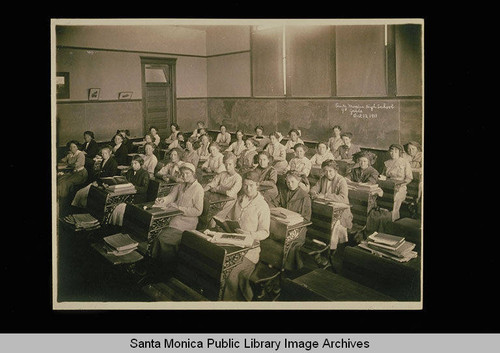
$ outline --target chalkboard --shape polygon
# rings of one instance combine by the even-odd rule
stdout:
[[[387,149],[390,144],[400,142],[400,100],[377,99],[369,100],[361,99],[343,100],[333,99],[257,99],[215,98],[208,101],[208,120],[210,129],[218,129],[220,124],[224,123],[230,132],[240,128],[246,133],[253,133],[256,125],[264,125],[265,135],[276,129],[286,135],[291,128],[297,128],[301,130],[303,139],[311,141],[326,141],[331,135],[331,126],[340,125],[344,132],[353,132],[353,142],[366,148]],[[407,125],[409,129],[420,129],[412,119]],[[412,109],[412,116],[418,115],[418,110]]]
[[[207,123],[206,119],[207,115],[207,99],[201,98],[203,99],[178,99],[176,104],[177,110],[176,117],[177,115],[177,123],[182,133],[186,134],[190,134],[195,130],[198,121],[202,121]]]
[[[75,103],[57,104],[57,145],[60,146],[64,145],[71,140],[83,141],[83,132],[87,130],[94,131],[96,141],[102,141],[111,140],[118,129],[129,129],[132,137],[141,136],[143,135],[142,101],[129,101],[125,102],[110,102],[88,103]]]

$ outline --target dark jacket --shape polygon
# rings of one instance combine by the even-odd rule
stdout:
[[[114,152],[114,157],[119,165],[128,165],[128,149],[126,144],[122,143],[120,147]]]
[[[93,138],[89,143],[87,147],[86,146],[86,142],[84,142],[81,146],[81,150],[85,152],[86,152],[86,158],[93,159],[97,154],[99,150],[99,148],[97,143]]]
[[[127,180],[133,184],[136,188],[137,192],[134,198],[134,203],[141,203],[146,202],[148,186],[149,186],[149,174],[146,170],[142,169],[142,168],[135,172],[134,176],[134,171],[131,167],[126,173],[125,177],[126,175]]]
[[[378,178],[379,174],[377,170],[370,166],[363,170],[359,167],[353,168],[350,173],[350,177],[351,181],[356,182],[375,184],[379,183],[378,182]]]
[[[100,169],[98,173],[98,177],[100,178],[105,177],[111,177],[117,175],[119,175],[118,167],[118,163],[117,162],[113,156],[110,156],[107,162],[106,162],[103,167],[103,161],[101,161],[100,165]]]

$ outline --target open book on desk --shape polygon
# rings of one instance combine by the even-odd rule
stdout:
[[[304,218],[299,213],[280,207],[275,207],[270,209],[271,215],[274,218],[289,225],[294,225],[300,223],[304,221]]]
[[[224,232],[231,233],[236,233],[235,229],[241,228],[239,222],[234,220],[225,219],[227,220],[225,220],[217,216],[213,216],[213,219],[218,226],[222,228]]]
[[[126,184],[129,183],[125,176],[113,176],[111,177],[104,177],[100,178],[100,180],[103,184],[112,185]]]
[[[213,243],[221,245],[236,246],[244,248],[246,247],[250,247],[254,244],[254,240],[252,236],[244,234],[234,233],[227,233],[213,232],[206,229],[205,234],[213,237],[207,240]]]
[[[338,202],[332,200],[324,197],[318,197],[314,198],[313,202],[316,202],[320,204],[328,205],[337,208],[347,208],[351,207],[351,205],[346,203]]]

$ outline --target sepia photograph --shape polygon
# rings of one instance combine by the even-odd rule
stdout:
[[[52,232],[52,297],[54,310],[207,310],[214,309],[243,310],[422,310],[426,298],[423,294],[424,102],[424,19],[336,19],[51,19]]]

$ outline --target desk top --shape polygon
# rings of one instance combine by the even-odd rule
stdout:
[[[285,223],[282,219],[271,216],[271,222],[275,222],[280,224],[286,226],[288,231],[290,231],[299,228],[306,227],[312,224],[312,222],[310,221],[305,220],[301,222],[294,224],[291,225],[286,222]]]
[[[154,207],[154,201],[150,202],[149,202],[137,204],[133,204],[130,206],[143,210],[143,211],[148,213],[155,217],[171,216],[169,217],[171,217],[183,214],[183,212],[176,208],[166,208]]]
[[[192,230],[188,232],[190,232],[197,235],[201,238],[205,240],[207,242],[215,245],[225,250],[227,254],[232,254],[240,252],[245,252],[251,249],[253,249],[259,246],[260,246],[260,242],[256,240],[254,240],[253,244],[249,247],[245,247],[243,248],[238,246],[230,245],[220,244],[210,241],[211,237],[211,236],[195,230]]]
[[[118,256],[111,254],[107,254],[107,253],[104,247],[104,241],[100,241],[92,244],[91,243],[91,247],[113,265],[125,264],[129,264],[137,262],[143,259],[143,256],[136,250],[132,251],[132,252],[122,256]]]
[[[391,188],[396,186],[399,185],[405,184],[406,183],[402,180],[396,180],[390,179],[384,180],[378,179],[378,185],[382,188]]]
[[[341,203],[339,202],[329,201],[325,199],[314,199],[312,203],[315,206],[322,207],[326,207],[334,209],[346,209],[351,207],[351,205],[349,204]]]
[[[129,195],[136,194],[137,192],[137,190],[131,191],[128,188],[126,192],[120,191],[112,191],[103,187],[103,186],[97,186],[92,185],[91,188],[93,188],[99,191],[99,192],[108,194],[110,196],[125,195]]]
[[[224,194],[221,194],[209,191],[204,192],[204,196],[205,200],[209,202],[209,204],[213,204],[215,203],[231,201],[235,199],[235,198],[228,196]]]

